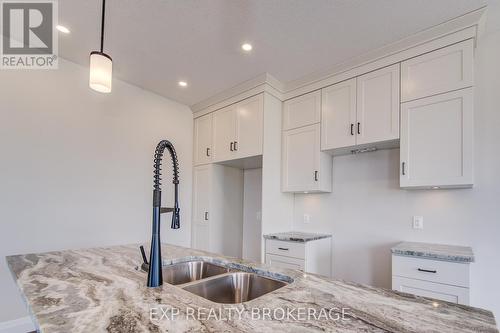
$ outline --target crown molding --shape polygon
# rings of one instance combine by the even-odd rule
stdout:
[[[485,6],[478,9],[421,31],[417,33],[334,66],[327,70],[310,74],[298,79],[284,83],[278,80],[268,73],[264,73],[254,78],[241,83],[191,106],[195,118],[263,92],[268,92],[282,101],[334,84],[371,71],[397,63],[422,54],[471,38],[477,43],[477,37],[480,32],[484,19],[483,15],[487,7]]]
[[[283,96],[283,84],[278,80],[268,73],[264,73],[256,77],[241,83],[215,95],[191,106],[191,110],[195,115],[197,117],[235,103],[241,100],[263,92],[267,92],[282,100]]]
[[[390,44],[384,46],[366,53],[360,56],[336,65],[328,70],[310,74],[296,80],[288,82],[284,85],[285,99],[298,95],[295,91],[305,90],[303,88],[318,82],[324,81],[328,82],[329,78],[359,67],[399,54],[401,57],[393,57],[393,63],[413,57],[419,54],[429,52],[423,45],[427,44],[431,48],[439,48],[470,38],[476,37],[477,27],[487,7],[485,6],[478,9],[424,30]]]

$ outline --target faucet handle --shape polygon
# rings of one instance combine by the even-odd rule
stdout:
[[[148,262],[145,252],[144,248],[141,244],[140,249],[143,260],[144,263],[147,264],[148,264]]]
[[[141,264],[141,269],[144,271],[148,271],[149,267],[149,265],[145,252],[144,248],[141,244],[140,249],[143,261],[142,266]]]

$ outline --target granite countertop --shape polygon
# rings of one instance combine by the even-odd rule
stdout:
[[[310,233],[302,232],[295,232],[291,231],[293,232],[288,232],[278,233],[263,235],[264,239],[273,239],[285,241],[302,242],[307,242],[320,239],[333,237],[329,234]]]
[[[452,262],[467,263],[475,262],[474,255],[471,247],[437,244],[414,242],[402,242],[390,250],[395,255],[418,257]]]
[[[136,268],[142,261],[137,245],[120,246],[9,256],[7,262],[26,302],[33,319],[41,333],[72,332],[217,332],[314,332],[318,331],[339,332],[440,332],[485,332],[498,333],[494,317],[490,311],[433,300],[377,288],[330,279],[294,270],[271,268],[265,265],[211,254],[203,251],[168,245],[161,245],[164,264],[196,258],[204,258],[269,275],[281,280],[287,276],[291,284],[248,302],[231,305],[214,303],[175,286],[167,284],[155,289],[146,287],[146,273]],[[207,310],[215,313],[215,317],[206,316]],[[272,311],[269,317],[265,316],[266,309]],[[284,316],[280,309],[292,314]],[[344,316],[340,316],[343,308]]]

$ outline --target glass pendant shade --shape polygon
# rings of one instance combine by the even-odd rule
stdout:
[[[103,93],[110,93],[112,89],[112,61],[111,57],[106,54],[102,52],[95,51],[90,53],[90,65],[89,86],[94,90]]]

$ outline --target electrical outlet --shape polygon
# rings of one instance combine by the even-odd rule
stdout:
[[[413,216],[413,229],[423,229],[423,216]]]
[[[306,224],[310,223],[310,215],[308,214],[304,214],[303,217],[303,223]]]

